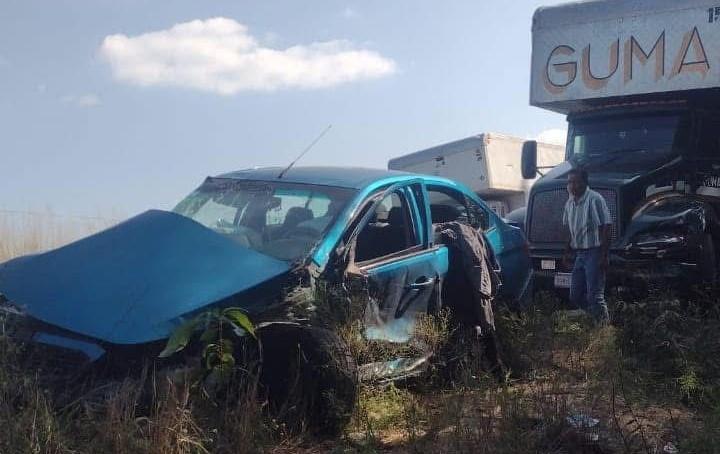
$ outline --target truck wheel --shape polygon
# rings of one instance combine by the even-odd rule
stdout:
[[[304,422],[308,424],[308,428],[312,433],[322,436],[337,436],[349,421],[355,406],[358,386],[358,378],[356,364],[347,345],[341,338],[331,331],[319,328],[279,325],[274,328],[269,325],[260,336],[263,350],[263,362],[261,376],[261,381],[266,387],[271,407],[291,428],[301,428]]]
[[[709,233],[705,233],[700,241],[700,253],[698,263],[699,269],[703,282],[713,284],[717,283],[717,262],[716,249],[714,245],[714,241],[712,235]]]

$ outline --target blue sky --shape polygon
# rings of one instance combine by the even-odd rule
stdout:
[[[534,8],[554,1],[366,1],[353,3],[309,0],[268,2],[111,0],[65,1],[3,0],[0,12],[0,210],[47,210],[66,215],[131,215],[152,207],[168,209],[209,175],[252,166],[287,164],[329,124],[334,126],[300,163],[383,167],[393,157],[488,130],[532,138],[544,131],[565,127],[564,117],[529,106],[530,26]]]

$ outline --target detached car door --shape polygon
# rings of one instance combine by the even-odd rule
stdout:
[[[444,246],[438,247],[432,245],[426,193],[420,182],[395,185],[367,201],[368,206],[349,243],[351,252],[349,258],[348,275],[350,279],[363,282],[367,286],[368,296],[364,316],[365,338],[375,340],[402,343],[411,339],[419,316],[426,314],[439,299],[441,281],[448,268],[448,251]]]

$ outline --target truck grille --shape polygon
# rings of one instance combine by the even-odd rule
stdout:
[[[534,243],[563,243],[567,241],[569,234],[567,227],[562,225],[562,216],[565,204],[568,198],[568,194],[566,188],[557,188],[540,192],[534,194],[530,207],[532,211],[528,231],[530,241]],[[617,213],[617,192],[613,189],[593,189],[604,197],[608,206],[612,218],[611,241],[617,239],[618,230]]]

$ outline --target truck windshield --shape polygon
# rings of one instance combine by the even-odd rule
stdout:
[[[673,115],[659,115],[635,117],[609,117],[577,120],[572,123],[569,137],[568,150],[569,159],[588,168],[611,168],[621,171],[639,171],[672,158],[676,153],[674,146],[680,123],[680,115]]]
[[[173,211],[196,221],[211,229],[232,239],[243,246],[285,261],[293,262],[305,258],[346,205],[356,191],[343,188],[276,182],[237,180],[222,178],[209,178],[197,189],[180,202]]]

